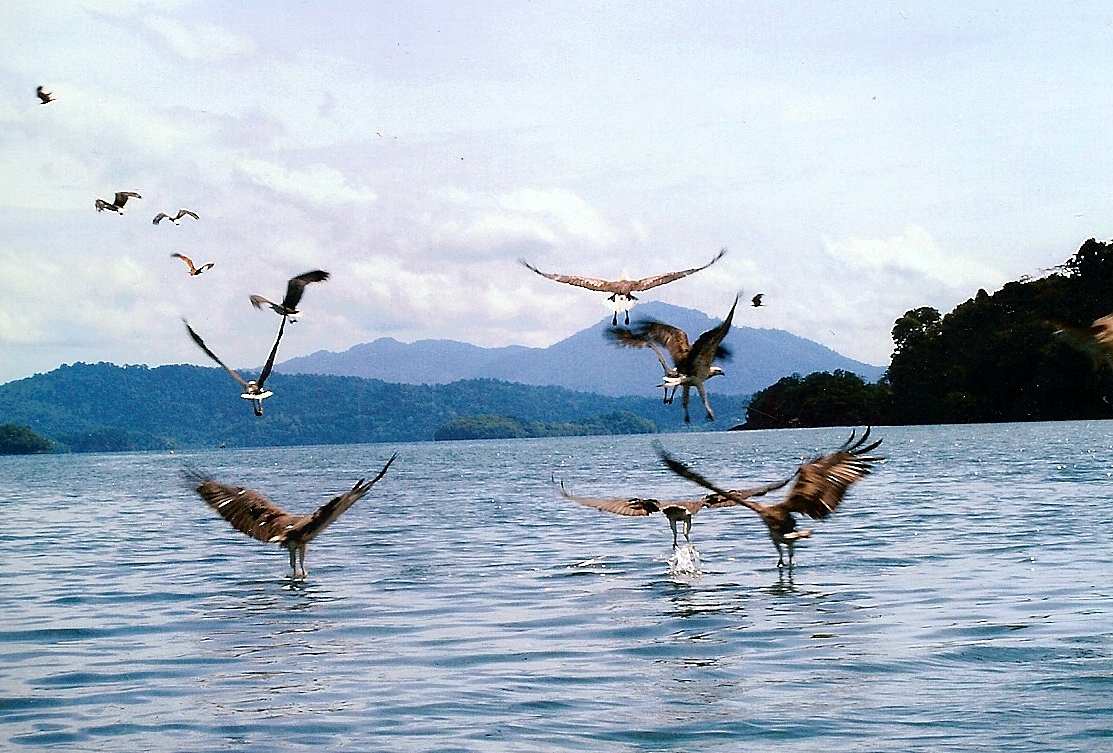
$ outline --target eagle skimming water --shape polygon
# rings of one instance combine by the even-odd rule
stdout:
[[[297,515],[288,513],[259,492],[218,482],[193,469],[185,470],[187,479],[198,495],[236,529],[257,540],[269,543],[277,543],[289,551],[290,562],[294,579],[306,577],[305,556],[308,543],[364,496],[385,474],[397,456],[395,452],[376,476],[369,481],[362,478],[347,492],[332,499],[309,515]]]
[[[878,447],[882,439],[866,445],[871,432],[868,428],[859,439],[854,431],[846,442],[834,452],[817,457],[801,465],[785,483],[795,478],[795,482],[787,497],[782,502],[771,505],[763,505],[717,485],[672,456],[658,444],[656,449],[663,462],[674,472],[721,496],[751,509],[761,517],[778,552],[778,567],[793,566],[795,540],[812,536],[812,530],[797,530],[793,513],[803,514],[817,520],[826,518],[835,510],[852,484],[870,474],[873,464],[885,458],[868,454]],[[786,564],[782,544],[788,549],[788,559]]]
[[[690,533],[693,516],[704,509],[713,509],[741,504],[740,500],[763,495],[786,485],[790,479],[755,488],[733,490],[730,497],[714,493],[698,499],[660,501],[656,499],[632,497],[598,498],[581,497],[573,495],[566,491],[562,480],[559,491],[562,497],[592,508],[619,515],[635,517],[646,516],[660,511],[668,520],[673,536],[673,548],[678,546],[678,534],[677,525],[683,522],[683,535],[687,543],[691,546]]]

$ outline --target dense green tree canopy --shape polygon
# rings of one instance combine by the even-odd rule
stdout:
[[[881,424],[885,422],[888,391],[884,385],[868,384],[855,374],[837,369],[834,373],[817,372],[804,377],[794,374],[755,394],[748,407],[746,423],[740,428],[753,429]]]
[[[1113,417],[1113,411],[1105,400],[1113,391],[1110,371],[1074,345],[1088,338],[1077,335],[1096,319],[1113,311],[1113,246],[1091,239],[1071,258],[1044,278],[1011,282],[991,296],[982,290],[945,316],[930,308],[913,309],[897,320],[893,330],[895,351],[885,378],[892,390],[890,420],[896,423],[934,423],[1051,420]]]
[[[597,435],[655,433],[657,428],[654,422],[626,411],[588,419],[557,423],[548,423],[524,420],[503,415],[489,414],[456,418],[440,426],[433,436],[435,440],[448,440]]]
[[[0,425],[0,455],[32,454],[51,453],[55,447],[51,441],[37,434],[30,427],[9,423]]]

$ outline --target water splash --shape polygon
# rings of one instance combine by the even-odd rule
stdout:
[[[674,546],[674,555],[669,560],[670,572],[676,574],[697,575],[701,575],[699,554],[693,545],[689,544]]]

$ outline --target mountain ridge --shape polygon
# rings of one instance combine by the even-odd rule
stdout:
[[[611,322],[605,317],[595,324],[543,349],[517,345],[488,348],[452,340],[428,339],[405,343],[386,336],[339,352],[323,350],[283,361],[275,365],[275,373],[356,376],[406,384],[446,384],[465,379],[487,378],[536,386],[553,386],[611,396],[648,396],[658,394],[662,371],[652,351],[617,347],[602,337]],[[825,346],[783,330],[734,325],[723,342],[735,357],[724,364],[725,374],[709,383],[711,393],[747,395],[769,386],[785,376],[841,369],[875,382],[884,372],[884,368],[850,359]],[[699,311],[654,301],[640,305],[633,321],[649,319],[665,321],[686,331],[691,341],[719,322]]]

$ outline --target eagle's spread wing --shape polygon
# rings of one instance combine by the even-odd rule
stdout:
[[[554,281],[581,287],[595,291],[606,292],[617,292],[616,282],[601,279],[551,273],[545,273],[534,267],[523,259],[519,259],[519,263],[541,276]]]
[[[305,286],[310,283],[324,281],[329,278],[329,273],[321,270],[313,270],[289,279],[286,293],[281,305],[289,311],[296,310],[298,304],[303,295]]]
[[[684,331],[671,325],[652,320],[641,320],[629,329],[611,328],[608,332],[611,337],[620,344],[631,347],[650,347],[654,343],[667,350],[674,364],[678,366],[688,355],[691,349],[687,335]]]
[[[721,345],[731,326],[738,300],[737,295],[726,318],[717,326],[701,334],[690,350],[689,364],[683,366],[678,363],[678,368],[684,373],[705,373],[716,359],[728,359],[731,353]]]
[[[626,516],[647,516],[662,509],[659,502],[653,499],[633,498],[593,498],[576,496],[566,491],[562,481],[559,487],[559,491],[562,497],[576,502],[580,504],[610,513]]]
[[[694,268],[681,271],[666,273],[641,279],[633,282],[632,290],[642,291],[650,289],[685,277],[707,268],[720,259],[727,252],[724,247],[711,261],[704,265]]]
[[[287,317],[283,316],[281,320],[279,329],[274,343],[257,382],[258,387],[262,389],[265,381],[271,372],[280,342],[282,338]]]
[[[331,499],[310,515],[301,518],[290,533],[289,538],[295,539],[301,543],[307,543],[338,518],[369,491],[384,476],[396,457],[395,453],[389,459],[377,475],[369,481],[361,479],[347,492]]]
[[[727,496],[714,492],[706,496],[703,501],[704,506],[713,509],[721,507],[727,507],[742,504],[741,500],[747,500],[764,495],[770,492],[785,487],[795,476],[791,476],[780,481],[756,487],[728,490]]]
[[[289,514],[258,492],[217,482],[195,471],[187,471],[187,478],[196,485],[195,490],[209,506],[215,510],[236,529],[258,540],[266,542],[283,542],[289,531],[309,517]]]
[[[803,464],[797,472],[796,481],[788,496],[780,505],[792,512],[799,512],[815,519],[825,518],[834,511],[851,485],[871,472],[872,464],[884,458],[867,455],[881,444],[881,439],[866,445],[871,430],[868,428],[861,438],[855,441],[855,432],[838,450]]]
[[[188,267],[191,274],[197,274],[198,271],[193,262],[190,258],[180,253],[174,253],[170,255],[175,258],[181,259]]]
[[[190,326],[187,321],[185,323],[186,327],[189,334],[196,344],[214,361],[219,365],[246,389],[248,384],[246,380],[224,364],[207,346],[202,339]]]
[[[794,476],[766,485],[745,489],[729,490],[714,483],[682,462],[676,459],[657,443],[655,448],[659,456],[668,468],[675,473],[707,489],[713,493],[704,498],[703,504],[712,508],[731,506],[740,504],[748,506],[747,501],[754,497],[761,496],[788,484]]]

